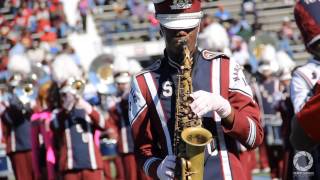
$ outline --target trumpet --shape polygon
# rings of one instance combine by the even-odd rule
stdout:
[[[66,85],[62,87],[61,92],[62,93],[70,93],[81,96],[83,93],[85,86],[85,81],[81,79],[80,79],[71,78],[67,80],[67,84]]]
[[[85,82],[83,80],[77,79],[73,81],[71,85],[72,89],[76,90],[77,94],[82,94],[84,90],[85,86]]]
[[[34,92],[34,85],[31,83],[26,83],[22,85],[22,89],[24,94],[28,95],[32,95]]]

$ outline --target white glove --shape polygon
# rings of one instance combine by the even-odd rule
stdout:
[[[158,166],[157,171],[157,175],[160,180],[172,180],[174,177],[174,172],[176,164],[176,156],[172,155],[167,155],[164,160],[162,160],[161,164]]]
[[[283,99],[283,93],[279,92],[275,92],[274,94],[273,92],[273,99],[272,106],[273,108],[277,108],[279,106],[279,102]]]
[[[192,111],[200,117],[211,111],[216,111],[221,118],[224,118],[231,114],[231,106],[229,102],[221,96],[216,94],[207,92],[202,90],[200,90],[191,94],[191,96],[194,100],[190,105]]]

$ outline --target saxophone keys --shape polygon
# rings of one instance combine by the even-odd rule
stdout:
[[[182,101],[187,101],[188,100],[188,96],[184,96],[182,99],[184,100]],[[185,104],[186,104],[186,103],[185,102]]]

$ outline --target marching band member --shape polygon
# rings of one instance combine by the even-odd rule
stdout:
[[[51,113],[53,109],[59,107],[55,104],[58,102],[56,98],[58,98],[57,94],[54,94],[54,88],[57,88],[55,83],[48,81],[40,86],[38,92],[38,101],[40,108],[39,112],[35,112],[31,117],[31,125],[32,145],[32,149],[33,167],[35,174],[36,179],[45,179],[52,180],[56,179],[57,175],[55,172],[56,156],[53,141],[53,133],[50,128],[50,124],[52,119]]]
[[[24,93],[23,82],[27,76],[31,71],[31,67],[30,62],[25,56],[21,55],[14,55],[10,57],[8,65],[8,70],[11,74],[9,82],[9,92],[11,96],[8,101],[10,103],[6,106],[1,118],[3,123],[3,135],[5,139],[6,145],[6,150],[7,154],[10,158],[12,165],[15,177],[18,180],[30,180],[34,179],[34,174],[32,168],[31,140],[31,135],[30,118],[33,112],[33,108],[35,104],[33,99]],[[28,90],[33,91],[32,88]]]
[[[59,166],[62,179],[68,180],[83,179],[102,179],[102,160],[101,155],[93,137],[96,130],[98,129],[102,130],[105,126],[105,122],[96,109],[87,102],[81,97],[81,92],[84,87],[84,83],[81,80],[81,72],[76,65],[68,55],[59,55],[52,64],[53,79],[58,83],[61,102],[61,108],[53,111],[52,118],[51,127],[55,134],[55,140],[58,144],[57,150],[59,155],[58,159],[59,161]]]
[[[118,143],[117,139],[119,135],[116,127],[112,124],[107,122],[110,116],[108,112],[110,109],[114,107],[118,100],[116,95],[117,91],[114,83],[114,79],[113,74],[115,57],[110,54],[106,54],[97,57],[90,65],[89,79],[92,84],[91,89],[91,98],[90,102],[96,106],[98,111],[103,115],[103,117],[106,121],[106,128],[102,131],[97,131],[95,134],[95,139],[96,143],[99,147],[103,160],[103,171],[106,179],[125,179],[125,175],[123,169],[123,165],[117,149]],[[112,163],[115,167],[115,174],[112,173]]]
[[[283,137],[284,145],[283,143],[284,148],[283,167],[283,172],[282,179],[293,179],[292,173],[293,171],[293,160],[294,152],[291,144],[290,143],[289,137],[291,129],[291,121],[292,117],[294,114],[293,110],[293,106],[290,97],[290,90],[291,72],[290,68],[286,69],[283,69],[280,74],[280,93],[277,99],[276,100],[275,107],[281,114],[281,115],[283,122],[281,129],[281,133]]]
[[[129,180],[146,179],[147,177],[141,173],[137,167],[136,160],[134,154],[134,147],[132,133],[129,121],[128,114],[128,98],[130,87],[131,76],[129,73],[129,62],[126,58],[119,61],[123,61],[115,64],[115,73],[114,77],[117,89],[117,95],[119,99],[115,106],[109,110],[110,117],[107,121],[108,125],[110,122],[110,126],[116,127],[118,135],[118,151],[121,159],[121,163],[123,167],[125,174],[124,179]],[[131,65],[130,68],[134,68]],[[130,64],[134,64],[133,62]]]
[[[260,123],[260,115],[258,106],[253,100],[251,88],[247,83],[240,66],[223,54],[204,50],[200,52],[197,48],[197,38],[202,14],[199,0],[178,2],[169,0],[154,1],[157,16],[161,25],[161,31],[164,37],[166,46],[163,57],[146,70],[136,75],[133,79],[129,96],[129,118],[132,128],[136,155],[139,167],[148,175],[153,178],[166,179],[175,179],[176,155],[173,146],[175,130],[176,117],[175,110],[177,98],[178,77],[184,57],[184,43],[188,47],[193,64],[191,77],[194,91],[191,95],[193,101],[189,106],[195,115],[202,118],[201,122],[205,128],[212,133],[214,138],[204,151],[205,157],[203,179],[247,179],[239,159],[239,150],[236,145],[236,140],[241,142],[247,149],[252,149],[261,144],[263,137],[263,130]]]
[[[296,4],[294,10],[295,19],[304,41],[307,51],[314,57],[305,64],[294,70],[290,87],[291,100],[293,104],[295,116],[292,120],[292,126],[290,137],[290,141],[293,147],[297,150],[303,150],[306,155],[307,156],[300,156],[306,158],[307,165],[303,172],[309,174],[308,179],[319,179],[320,177],[319,170],[320,172],[319,151],[319,147],[317,146],[319,143],[319,96],[320,64],[320,14],[319,10],[320,6],[320,1],[305,1],[299,0]],[[299,166],[295,166],[294,171],[300,171]],[[300,152],[297,152],[297,158]]]
[[[297,119],[293,121],[293,125],[291,142],[294,147],[298,149],[312,149],[319,141],[319,134],[317,129],[319,126],[313,118],[317,115],[318,105],[316,105],[318,101],[318,95],[316,92],[318,82],[320,78],[320,45],[320,29],[319,12],[320,2],[317,1],[310,3],[303,1],[298,1],[295,7],[294,11],[297,25],[303,37],[304,42],[307,49],[310,54],[313,55],[313,59],[309,60],[308,63],[296,69],[293,74],[291,86],[291,98],[294,105],[294,110],[297,115]]]
[[[265,144],[267,155],[268,161],[270,166],[271,174],[272,179],[282,178],[283,160],[282,162],[284,153],[283,148],[283,139],[281,131],[282,119],[280,114],[275,107],[275,102],[278,97],[280,93],[280,81],[274,77],[274,74],[278,69],[273,62],[276,62],[276,53],[275,49],[271,46],[267,47],[263,50],[261,60],[260,59],[258,70],[260,77],[258,80],[258,89],[256,92],[258,102],[260,106],[262,121],[264,125],[265,139]]]

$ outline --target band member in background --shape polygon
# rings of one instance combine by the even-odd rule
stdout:
[[[320,78],[320,47],[320,23],[319,16],[320,14],[318,10],[320,6],[320,2],[307,3],[303,1],[298,1],[295,7],[294,11],[297,25],[302,35],[307,50],[313,57],[313,59],[308,61],[308,63],[296,69],[293,74],[291,85],[291,98],[294,105],[295,113],[298,113],[297,118],[293,123],[295,128],[293,130],[291,139],[293,146],[299,149],[312,149],[319,141],[319,135],[318,131],[313,131],[320,126],[313,119],[312,115],[316,115],[319,109],[317,107],[318,97],[317,90]],[[308,21],[304,20],[308,17]]]
[[[312,2],[299,0],[296,4],[294,10],[295,19],[304,41],[307,51],[314,57],[307,62],[307,63],[296,69],[293,73],[290,89],[291,98],[293,105],[295,114],[295,118],[292,119],[292,126],[290,138],[293,147],[298,150],[307,150],[311,153],[312,157],[306,156],[306,165],[309,165],[311,157],[313,162],[305,172],[311,175],[306,178],[311,179],[319,179],[320,177],[319,170],[320,172],[319,149],[318,145],[320,141],[319,130],[319,98],[320,62],[320,14],[319,10],[320,6],[320,2],[316,1]],[[293,171],[299,171],[298,169],[294,168]]]
[[[293,179],[292,173],[293,171],[293,160],[294,152],[291,144],[289,138],[291,130],[291,120],[294,114],[293,110],[293,106],[290,97],[290,91],[291,71],[288,69],[284,69],[280,74],[280,93],[277,99],[275,104],[276,104],[275,108],[281,113],[281,115],[283,122],[282,126],[281,131],[283,137],[284,145],[284,155],[283,159],[284,163],[283,168],[283,174],[282,179]]]
[[[278,95],[282,95],[280,89],[280,81],[273,76],[275,71],[271,64],[270,60],[276,57],[271,55],[273,51],[267,53],[273,57],[269,59],[262,59],[259,65],[258,70],[260,77],[258,81],[258,89],[256,93],[258,98],[258,102],[260,106],[261,111],[262,121],[264,125],[265,139],[264,143],[266,148],[267,156],[271,171],[271,179],[282,178],[283,160],[284,151],[283,146],[283,140],[281,128],[283,122],[280,113],[275,107],[275,103]]]
[[[53,111],[52,117],[51,127],[55,134],[54,137],[56,142],[58,140],[59,166],[62,179],[68,180],[83,179],[102,179],[102,159],[98,148],[94,140],[94,134],[97,129],[103,130],[105,126],[105,121],[94,107],[84,100],[81,96],[84,84],[81,80],[81,72],[68,55],[59,55],[52,64],[53,81],[54,80],[58,83],[61,102],[61,108]]]
[[[35,112],[31,117],[31,124],[32,146],[33,169],[35,173],[36,179],[43,180],[41,179],[53,180],[57,178],[57,175],[55,171],[56,160],[56,156],[53,141],[53,133],[50,128],[50,124],[52,119],[51,113],[54,109],[60,107],[55,103],[59,102],[57,94],[55,94],[56,84],[51,81],[48,81],[40,86],[38,92],[38,103],[40,107],[39,112]]]
[[[115,65],[115,81],[117,89],[117,95],[119,99],[116,105],[109,110],[110,118],[105,122],[111,126],[116,127],[118,135],[118,149],[119,155],[121,159],[121,163],[123,167],[123,171],[125,172],[125,180],[131,180],[146,179],[147,177],[141,173],[137,167],[137,165],[134,153],[134,147],[132,133],[131,128],[128,117],[128,98],[130,87],[131,76],[129,73],[129,62],[125,59],[123,59],[122,62],[117,62]],[[116,67],[121,66],[118,68]]]
[[[240,66],[223,54],[204,50],[200,52],[196,47],[200,21],[202,16],[200,1],[196,0],[179,3],[169,0],[155,2],[156,15],[161,25],[161,31],[164,37],[166,45],[164,52],[164,57],[157,61],[148,69],[137,75],[133,79],[129,96],[129,118],[132,128],[136,155],[139,167],[148,175],[154,178],[167,179],[173,179],[175,175],[176,157],[173,153],[173,148],[175,125],[175,113],[177,82],[177,76],[181,70],[181,66],[184,59],[183,46],[186,44],[191,53],[192,64],[192,84],[194,91],[191,95],[193,101],[189,106],[198,117],[202,117],[202,125],[211,132],[215,140],[210,143],[204,151],[205,159],[203,179],[247,179],[241,165],[235,140],[240,141],[247,149],[252,149],[258,146],[263,141],[263,130],[261,126],[259,109],[257,104],[253,100],[251,88],[247,83]]]
[[[9,89],[10,96],[7,104],[1,118],[3,123],[3,135],[5,139],[7,155],[9,156],[11,161],[15,177],[18,180],[30,180],[34,179],[34,174],[32,168],[31,140],[31,134],[30,119],[33,112],[33,108],[35,104],[34,99],[29,97],[29,96],[25,91],[23,82],[31,71],[31,67],[30,62],[25,56],[19,55],[15,55],[10,57],[8,65],[8,71],[10,72]],[[33,89],[29,89],[28,91],[33,91]]]

